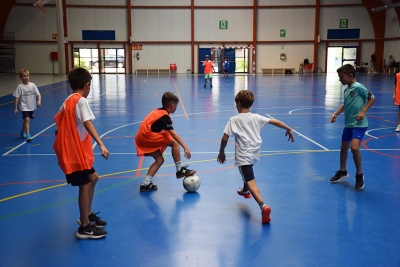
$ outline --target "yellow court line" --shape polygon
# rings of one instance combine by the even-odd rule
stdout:
[[[32,194],[41,192],[47,190],[56,188],[67,185],[67,183],[64,183],[56,185],[47,187],[35,190],[30,191],[12,196],[6,198],[0,199],[0,203],[3,202],[14,199]],[[298,151],[286,152],[282,152],[267,154],[261,154],[261,156],[267,156],[295,154],[309,153],[330,152],[336,152],[338,151],[314,150],[310,150],[306,151]],[[147,170],[150,168],[140,168],[142,169],[129,170],[107,174],[105,174],[98,177],[101,178],[115,175],[135,172],[143,170]],[[188,164],[200,163],[204,162],[217,161],[216,158],[212,158],[214,159],[201,160],[186,162]],[[175,164],[165,164],[167,165],[162,165],[161,168],[175,166]],[[234,159],[234,157],[227,157],[226,160]]]
[[[176,84],[174,84],[175,87],[179,98],[182,106],[182,108],[184,112],[186,119],[189,120],[186,110],[184,106],[184,104],[179,92],[178,88]]]

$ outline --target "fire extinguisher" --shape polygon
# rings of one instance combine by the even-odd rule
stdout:
[[[140,58],[139,52],[137,52],[136,55],[137,60],[141,59]]]

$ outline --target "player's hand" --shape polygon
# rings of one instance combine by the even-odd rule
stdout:
[[[41,102],[38,101],[37,104],[37,106],[41,106]]]
[[[291,130],[287,130],[285,134],[285,136],[288,136],[288,141],[294,142],[294,136],[292,130],[290,129]]]
[[[14,109],[14,114],[17,114],[18,113],[18,109]]]
[[[393,95],[392,100],[395,101],[396,97],[397,96]]]
[[[218,155],[217,160],[217,162],[221,163],[219,164],[224,164],[226,160],[226,156],[224,152],[220,152]]]
[[[99,146],[99,147],[101,151],[101,156],[107,160],[109,156],[110,153],[109,152],[105,146],[103,145],[104,146]]]
[[[331,118],[330,119],[331,124],[332,123],[336,122],[337,115],[336,114],[332,114]]]
[[[359,121],[363,119],[365,115],[365,113],[366,112],[362,111],[357,115],[356,120]]]
[[[191,154],[189,148],[184,148],[184,156],[188,159],[192,158],[191,157]]]

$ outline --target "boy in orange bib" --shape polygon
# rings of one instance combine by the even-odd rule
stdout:
[[[78,201],[80,213],[80,218],[78,221],[79,226],[76,236],[81,239],[98,239],[106,236],[107,232],[101,229],[107,224],[92,212],[92,204],[95,187],[99,177],[93,167],[94,159],[94,154],[92,148],[92,136],[100,147],[101,155],[108,160],[109,153],[100,138],[92,122],[95,118],[90,108],[86,98],[89,94],[90,90],[90,83],[92,78],[89,72],[83,68],[75,68],[68,73],[68,80],[73,92],[64,102],[59,111],[54,118],[56,125],[56,138],[53,147],[57,156],[59,165],[65,174],[68,183],[74,186],[79,186],[79,194]]]
[[[164,162],[163,153],[168,146],[171,146],[171,151],[176,167],[176,177],[180,178],[192,175],[197,171],[188,169],[187,166],[183,166],[181,162],[180,147],[181,145],[184,150],[184,155],[188,160],[192,156],[188,147],[174,129],[172,125],[172,120],[169,115],[175,112],[179,103],[179,99],[171,92],[164,92],[162,99],[162,107],[151,111],[142,122],[135,137],[135,143],[137,151],[137,156],[152,156],[156,161],[151,165],[145,178],[140,187],[140,192],[145,192],[159,189],[157,185],[153,184],[152,179]]]

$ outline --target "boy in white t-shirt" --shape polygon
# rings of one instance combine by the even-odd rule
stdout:
[[[79,226],[76,236],[81,239],[98,239],[106,236],[107,232],[102,229],[107,223],[91,211],[95,187],[99,177],[93,167],[94,159],[94,154],[92,148],[92,137],[97,143],[101,151],[101,155],[108,160],[109,152],[101,140],[92,122],[95,118],[90,108],[86,97],[90,94],[91,75],[85,68],[75,68],[70,71],[68,75],[68,80],[73,92],[65,101],[54,118],[56,125],[56,138],[53,147],[57,156],[59,165],[65,174],[67,182],[73,186],[79,186],[79,194],[78,201],[80,213],[80,218],[78,221]]]
[[[30,134],[30,119],[34,119],[34,112],[37,108],[37,106],[41,106],[41,96],[37,87],[34,83],[29,82],[30,75],[28,70],[22,69],[19,73],[20,79],[23,81],[18,86],[13,94],[15,98],[14,107],[14,114],[18,114],[18,103],[20,103],[20,107],[22,115],[23,120],[22,129],[20,133],[21,137],[25,138],[27,142],[31,142],[32,138]],[[35,101],[37,96],[37,102]]]
[[[246,198],[251,198],[252,195],[261,208],[262,216],[262,223],[269,223],[271,220],[270,216],[271,208],[264,204],[262,197],[256,183],[253,171],[253,164],[257,162],[260,157],[262,140],[260,134],[261,129],[268,123],[286,130],[285,136],[288,136],[288,141],[294,142],[294,136],[291,128],[281,121],[274,119],[270,119],[250,112],[250,108],[254,101],[254,96],[252,92],[248,90],[242,90],[235,96],[236,107],[239,113],[238,115],[231,117],[224,130],[224,134],[221,141],[220,149],[217,161],[222,164],[226,162],[226,158],[224,150],[230,136],[235,136],[235,154],[234,165],[238,167],[244,182],[244,187],[236,192]]]

